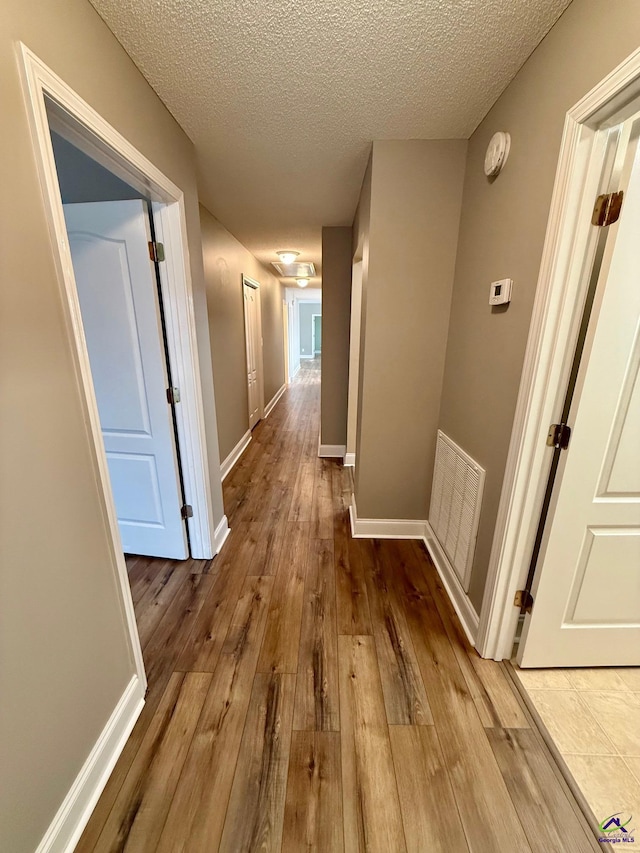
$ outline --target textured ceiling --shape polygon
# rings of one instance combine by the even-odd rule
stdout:
[[[206,207],[263,262],[270,263],[279,247],[301,250],[300,259],[320,263],[320,226],[351,223],[372,139],[390,138],[467,138],[568,4],[570,0],[90,0],[196,146],[201,198]]]

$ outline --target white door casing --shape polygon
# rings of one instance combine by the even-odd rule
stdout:
[[[249,417],[249,428],[252,429],[260,419],[260,390],[259,359],[261,344],[261,333],[259,311],[259,287],[248,279],[243,278],[243,291],[245,326],[247,370]]]
[[[189,555],[185,525],[181,515],[182,500],[171,412],[166,395],[168,384],[154,268],[148,253],[148,214],[141,200],[64,205],[64,209],[83,323],[122,545],[125,552],[184,560]]]
[[[349,367],[348,391],[347,430],[346,451],[343,464],[354,466],[356,457],[356,442],[360,354],[362,283],[363,277],[363,261],[360,259],[353,262],[352,273]]]
[[[518,655],[521,666],[611,666],[640,665],[640,286],[640,247],[636,236],[640,231],[640,150],[635,139],[629,146],[621,185],[627,185],[620,221],[610,228],[569,422],[573,429],[569,449],[563,454],[533,589],[535,606],[526,620]]]

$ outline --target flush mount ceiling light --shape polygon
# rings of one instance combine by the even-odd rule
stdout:
[[[305,278],[300,278],[296,280],[298,285],[298,286],[303,288],[307,286],[309,283],[309,279]]]
[[[296,259],[300,253],[294,250],[283,250],[276,252],[282,263],[286,265],[294,263]]]

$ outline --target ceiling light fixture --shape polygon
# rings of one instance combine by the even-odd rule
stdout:
[[[307,286],[309,283],[309,279],[305,278],[300,278],[296,280],[298,285],[298,286],[303,288]]]
[[[281,250],[276,253],[280,259],[283,264],[288,265],[294,263],[296,259],[300,253],[294,250]]]

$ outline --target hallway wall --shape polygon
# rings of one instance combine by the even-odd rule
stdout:
[[[574,0],[470,138],[443,388],[441,416],[438,425],[487,470],[484,498],[470,589],[471,601],[479,612],[482,601],[537,280],[547,220],[566,111],[640,44],[640,4],[633,0],[604,4],[598,0]],[[511,153],[503,171],[492,183],[483,175],[483,160],[488,141],[497,129],[511,133]],[[507,310],[492,310],[488,303],[490,282],[505,277],[514,278],[513,299]]]
[[[390,519],[426,519],[431,485],[447,335],[467,142],[462,140],[374,141],[371,166],[370,205],[366,204],[369,187],[365,179],[354,245],[368,245],[368,260],[363,282],[360,383],[355,492],[358,515],[363,518]]]
[[[213,370],[217,404],[217,423],[221,461],[226,458],[248,430],[248,395],[242,278],[244,274],[260,283],[264,373],[264,397],[266,406],[284,383],[284,358],[282,304],[282,289],[278,280],[205,208],[201,205],[200,212],[204,264]]]
[[[183,190],[206,418],[209,460],[213,477],[215,522],[223,517],[215,413],[202,264],[194,151],[191,143],[87,0],[44,3],[37,0],[5,0],[0,7],[0,76],[2,80],[3,128],[0,142],[3,162],[2,227],[2,285],[0,289],[0,464],[0,600],[0,671],[2,675],[0,742],[0,850],[16,853],[34,853],[135,672],[115,576],[115,556],[106,521],[106,507],[97,481],[97,465],[67,325],[19,73],[16,44],[20,39]]]
[[[320,444],[330,446],[346,446],[349,356],[352,240],[352,227],[322,227],[322,332],[323,336]]]

